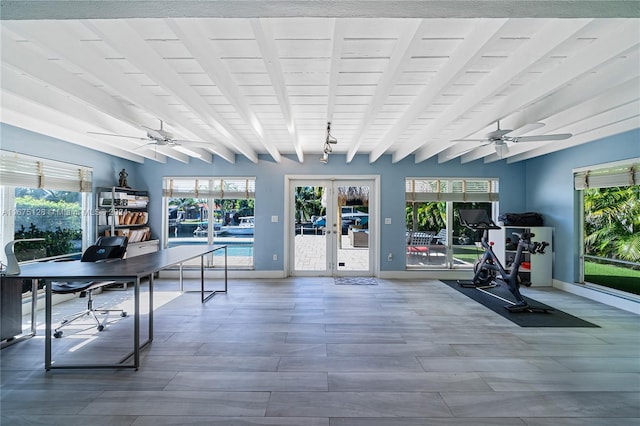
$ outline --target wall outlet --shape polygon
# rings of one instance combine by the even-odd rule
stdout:
[[[389,253],[387,259],[387,260],[391,262],[393,259],[393,254],[391,253]]]
[[[278,258],[277,254],[273,254],[273,261],[277,261],[278,259]]]

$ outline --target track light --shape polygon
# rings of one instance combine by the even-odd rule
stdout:
[[[328,159],[329,155],[332,151],[332,149],[331,145],[336,144],[338,143],[337,139],[330,134],[331,126],[331,122],[327,122],[327,134],[324,145],[323,154],[320,160],[324,164],[328,163]]]

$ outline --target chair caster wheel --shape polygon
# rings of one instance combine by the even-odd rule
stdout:
[[[127,316],[127,312],[125,312],[123,311],[120,316],[122,317],[126,317]]]
[[[53,334],[54,337],[57,338],[61,338],[63,334],[63,332],[61,331],[55,331]]]
[[[102,325],[97,326],[97,330],[99,331],[103,331],[104,329],[104,325],[100,324]]]

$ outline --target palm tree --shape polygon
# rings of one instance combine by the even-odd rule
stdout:
[[[414,231],[434,231],[436,232],[446,227],[446,202],[426,202],[424,203],[412,203],[407,205],[406,212],[406,218],[407,228]]]
[[[626,187],[602,188],[593,188],[585,190],[584,194],[585,230],[585,253],[591,255],[607,258],[614,258],[636,262],[640,261],[640,201],[640,184]]]
[[[322,213],[322,203],[323,187],[300,186],[295,188],[295,217],[296,223],[300,223],[308,221],[313,216],[320,216]]]

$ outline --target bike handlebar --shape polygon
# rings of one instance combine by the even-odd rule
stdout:
[[[520,240],[527,241],[536,236],[535,235],[534,233],[526,233],[528,232],[520,233],[515,233],[514,231],[513,235],[517,236]]]
[[[547,242],[531,242],[530,239],[536,236],[532,233],[525,233],[527,232],[521,234],[517,233],[512,233],[519,238],[519,243],[524,245],[524,249],[528,251],[529,253],[534,254],[545,254],[545,248],[550,244]]]
[[[548,242],[531,242],[530,239],[536,236],[534,233],[521,233],[512,233],[519,238],[519,244],[523,245],[524,250],[526,250],[531,254],[545,254],[545,248],[550,245]],[[490,248],[490,244],[488,242],[488,233],[486,228],[481,239],[481,244],[485,249]]]
[[[546,242],[537,243],[539,242],[534,242],[526,245],[526,250],[531,254],[544,254],[545,252],[545,248],[550,244]]]

